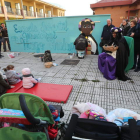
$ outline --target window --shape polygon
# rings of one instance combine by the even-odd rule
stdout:
[[[6,2],[5,0],[5,5],[8,13],[12,13],[11,4],[10,2]]]
[[[40,8],[40,16],[43,17],[44,16],[43,13],[44,13],[42,8],[41,10]]]

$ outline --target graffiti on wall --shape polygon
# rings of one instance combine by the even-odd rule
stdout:
[[[48,24],[45,22],[41,22],[40,26],[39,27],[35,25],[33,24],[35,23],[30,23],[29,26],[22,26],[15,24],[13,25],[14,31],[17,34],[19,34],[19,36],[13,36],[12,35],[11,40],[17,43],[18,44],[23,44],[24,46],[24,50],[27,51],[31,50],[38,53],[44,51],[46,47],[48,47],[50,50],[52,49],[56,51],[59,50],[66,51],[64,50],[70,51],[74,49],[74,47],[73,43],[68,43],[66,42],[66,38],[58,39],[57,40],[58,36],[57,33],[65,32],[69,31],[68,30],[67,22],[65,21],[61,21],[56,24],[52,24],[48,23]],[[43,42],[46,41],[47,43],[47,46]],[[44,40],[44,41],[42,42],[42,40]]]

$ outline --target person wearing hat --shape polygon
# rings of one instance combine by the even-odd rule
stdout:
[[[122,35],[122,29],[120,28],[114,27],[110,29],[112,34],[111,39],[108,44],[109,45],[103,46],[103,49],[106,51],[99,55],[98,60],[98,66],[100,70],[103,74],[105,78],[109,80],[113,80],[117,77],[118,79],[123,81],[130,80],[125,74],[125,68],[127,67],[129,54],[129,47],[125,39]]]

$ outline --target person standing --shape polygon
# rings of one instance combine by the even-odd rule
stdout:
[[[126,36],[128,31],[129,31],[130,27],[130,25],[127,21],[127,20],[124,19],[121,24],[120,27],[122,30],[122,35],[125,36]]]
[[[111,32],[111,28],[115,27],[116,26],[112,25],[111,19],[107,19],[107,25],[104,26],[103,29],[101,37],[101,45],[100,46],[102,47],[106,44],[108,44],[110,40],[112,35]]]
[[[7,28],[6,28],[4,23],[1,23],[2,31],[1,29],[2,35],[2,39],[4,52],[6,52],[6,43],[7,41],[9,51],[11,51],[11,49],[8,36]]]
[[[134,39],[134,65],[132,69],[136,69],[133,71],[137,72],[140,71],[140,55],[138,59],[137,58],[137,57],[140,53],[140,25],[137,20],[136,18],[132,20],[130,25],[131,27],[129,31],[128,32],[127,36],[133,37]]]

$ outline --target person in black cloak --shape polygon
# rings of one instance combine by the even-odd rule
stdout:
[[[111,40],[109,42],[108,46],[103,46],[105,52],[99,55],[98,62],[98,66],[100,70],[103,74],[105,78],[109,80],[113,80],[117,77],[118,79],[123,81],[130,80],[125,74],[125,68],[127,67],[128,63],[128,58],[130,53],[129,51],[129,47],[125,39],[121,34],[122,30],[121,28],[114,27],[111,29],[112,35]]]
[[[98,45],[96,41],[92,35],[92,32],[95,27],[95,23],[90,19],[88,18],[86,18],[81,21],[79,23],[78,27],[81,32],[81,33],[74,43],[75,46],[78,42],[78,38],[85,36],[86,40],[87,38],[88,46],[86,47],[90,46],[91,48],[91,54],[94,55],[92,54],[98,55]]]

